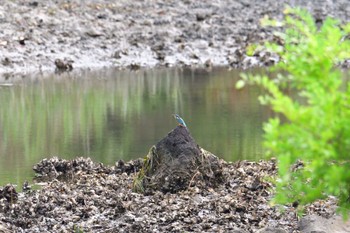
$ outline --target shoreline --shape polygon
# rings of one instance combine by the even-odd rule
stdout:
[[[284,0],[277,3],[273,1],[264,1],[255,3],[245,0],[236,1],[220,0],[199,2],[191,1],[169,1],[165,2],[158,0],[129,2],[125,1],[114,2],[110,0],[86,1],[73,0],[68,2],[54,1],[40,2],[19,0],[4,3],[0,8],[0,21],[4,30],[0,31],[0,75],[9,76],[42,72],[54,72],[57,67],[54,62],[59,59],[72,65],[74,69],[95,69],[115,67],[122,69],[130,69],[164,67],[179,67],[183,66],[200,67],[222,66],[236,68],[245,68],[271,65],[279,59],[274,56],[263,52],[259,52],[251,57],[245,55],[245,49],[249,44],[262,42],[273,37],[271,29],[260,27],[260,19],[266,16],[273,18],[281,18],[285,5],[305,7],[314,15],[315,19],[322,22],[327,16],[335,16],[342,21],[347,21],[348,15],[345,0],[339,0],[332,3],[325,1],[315,4],[300,0],[298,1]]]

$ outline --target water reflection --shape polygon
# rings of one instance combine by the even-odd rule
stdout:
[[[163,69],[165,70],[129,71],[108,70],[77,75],[71,74],[17,81],[13,87],[0,87],[0,138],[0,185],[10,182],[20,184],[32,176],[32,166],[42,158],[56,155],[65,158],[72,158],[76,156],[90,156],[96,161],[112,164],[119,159],[129,159],[142,157],[148,152],[149,148],[177,125],[171,113],[179,113],[184,119],[198,144],[227,160],[250,159],[259,159],[262,155],[261,143],[262,121],[267,114],[257,101],[259,90],[253,87],[247,88],[242,91],[237,91],[234,86],[240,72],[221,69],[210,72],[198,70]]]

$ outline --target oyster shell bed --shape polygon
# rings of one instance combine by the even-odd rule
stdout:
[[[278,61],[278,57],[266,52],[258,52],[251,56],[246,55],[245,50],[247,45],[273,39],[271,29],[261,28],[260,19],[266,16],[281,19],[286,5],[303,7],[310,11],[315,18],[316,22],[321,23],[328,16],[339,18],[343,22],[349,21],[349,5],[347,0],[328,1],[324,0],[313,1],[303,0],[284,0],[276,1],[272,0],[258,1],[242,0],[232,1],[228,0],[180,1],[175,0],[119,1],[105,0],[35,1],[17,0],[15,1],[3,1],[0,7],[0,20],[1,24],[0,37],[0,74],[9,75],[19,73],[28,73],[46,71],[67,71],[78,68],[90,69],[115,66],[121,68],[137,69],[141,67],[170,66],[203,66],[207,67],[216,66],[239,67],[265,66],[270,65]]]
[[[276,172],[275,160],[254,162],[245,161],[233,162],[221,161],[226,181],[215,188],[207,188],[192,186],[186,190],[175,193],[168,193],[156,192],[145,195],[133,192],[131,187],[136,172],[141,168],[142,160],[133,160],[128,162],[118,161],[115,166],[109,167],[102,164],[93,162],[90,158],[77,158],[73,160],[66,160],[55,158],[41,160],[34,168],[39,178],[47,181],[40,190],[28,190],[17,194],[11,184],[0,188],[0,229],[4,232],[171,232],[255,232],[260,229],[266,230],[260,232],[299,232],[296,211],[293,206],[273,206],[269,205],[273,192],[273,186],[266,178],[274,176]],[[307,207],[306,214],[316,214],[326,217],[334,215],[336,199],[330,198],[324,201],[318,201]],[[284,208],[284,212],[279,211]]]

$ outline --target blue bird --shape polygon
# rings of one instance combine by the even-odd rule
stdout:
[[[180,125],[181,125],[187,128],[186,124],[182,118],[177,114],[173,114],[174,118],[176,119],[179,124]]]

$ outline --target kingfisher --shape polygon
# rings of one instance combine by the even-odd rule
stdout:
[[[187,128],[186,124],[182,118],[177,114],[173,114],[174,118],[176,119],[179,124],[179,125],[183,126]]]

